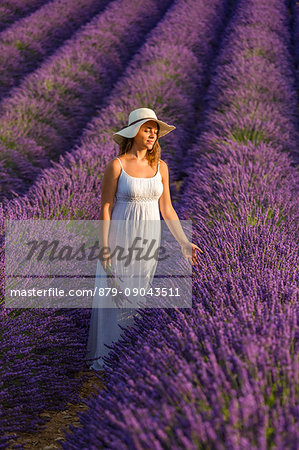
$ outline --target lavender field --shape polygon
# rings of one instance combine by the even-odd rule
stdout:
[[[0,325],[1,448],[126,449],[247,449],[297,449],[299,413],[298,202],[299,132],[299,4],[293,0],[159,0],[14,1],[8,0],[0,9],[0,96],[0,250],[1,292]],[[133,328],[123,330],[122,340],[112,346],[104,375],[88,372],[84,361],[91,309],[10,309],[5,307],[5,220],[99,220],[101,198],[101,183],[106,164],[119,153],[111,135],[127,124],[128,113],[138,107],[153,108],[159,118],[176,126],[176,130],[160,140],[162,158],[169,166],[171,198],[180,219],[192,220],[193,242],[203,250],[192,270],[192,309],[143,309]]]

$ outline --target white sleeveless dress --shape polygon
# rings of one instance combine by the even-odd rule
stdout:
[[[120,158],[118,158],[122,169],[120,174],[112,212],[108,239],[109,245],[112,249],[116,245],[120,245],[127,249],[137,235],[153,243],[152,252],[160,246],[161,238],[161,226],[159,206],[158,201],[163,192],[162,178],[159,170],[160,160],[156,175],[150,178],[139,178],[130,176],[124,170]],[[96,295],[93,300],[86,356],[86,363],[91,369],[100,370],[104,368],[103,356],[107,356],[110,350],[105,344],[110,345],[118,340],[122,332],[121,327],[132,326],[134,322],[134,315],[138,314],[138,308],[122,307],[104,308],[100,306],[103,299]],[[132,288],[148,287],[156,271],[157,259],[134,261],[126,267],[124,262],[112,257],[111,266],[123,281],[123,285],[119,282],[120,287],[130,286],[132,293]],[[95,287],[107,287],[106,273],[98,260],[96,275]],[[136,306],[136,296],[134,300]]]

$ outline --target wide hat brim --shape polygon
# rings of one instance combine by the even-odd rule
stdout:
[[[160,128],[158,136],[158,138],[164,136],[175,129],[176,129],[176,127],[168,124],[160,120],[153,118],[147,118],[143,120],[141,120],[135,124],[128,126],[113,134],[113,138],[116,143],[120,145],[125,139],[126,138],[132,138],[136,136],[139,130],[142,125],[143,124],[148,121],[154,121],[159,124]]]

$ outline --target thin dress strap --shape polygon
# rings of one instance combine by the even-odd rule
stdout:
[[[120,163],[122,169],[124,170],[123,167],[122,163],[119,157],[116,157],[116,159],[118,159]],[[158,164],[157,173],[159,172],[160,160],[159,158]]]
[[[115,157],[119,160],[122,170],[123,168],[122,163],[119,157]]]

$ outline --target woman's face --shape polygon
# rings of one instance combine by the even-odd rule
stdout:
[[[137,134],[134,138],[134,142],[139,147],[137,148],[143,149],[145,148],[151,150],[157,138],[158,128],[158,124],[154,121],[146,121],[140,128],[138,133]]]

